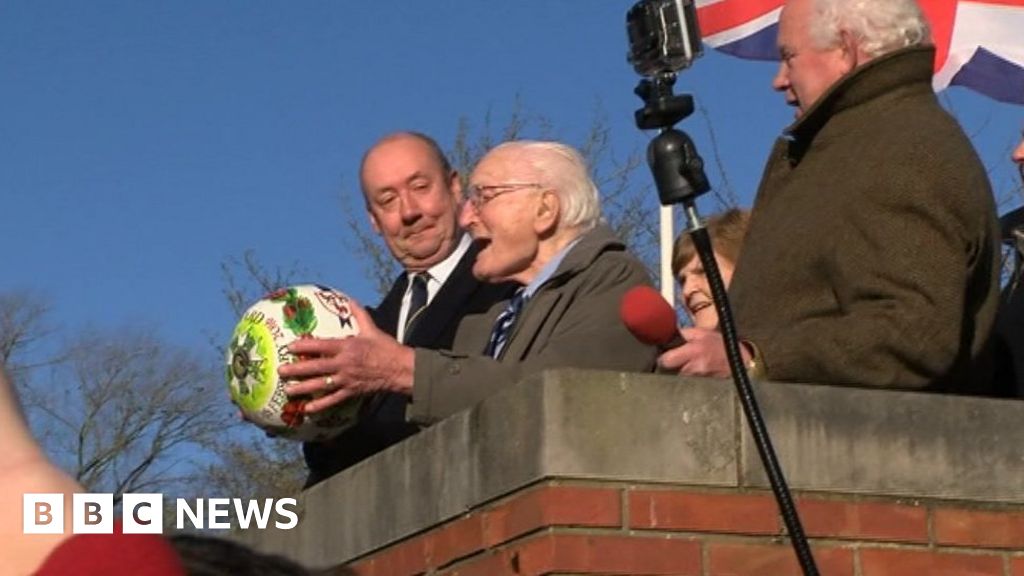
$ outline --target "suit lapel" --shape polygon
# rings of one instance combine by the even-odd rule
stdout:
[[[401,304],[408,282],[408,276],[404,272],[396,280],[389,291],[379,305],[370,311],[372,318],[379,328],[392,336],[397,335],[397,326],[400,313]]]
[[[479,281],[472,276],[472,265],[477,251],[472,246],[463,256],[441,288],[422,313],[411,334],[407,335],[406,342],[411,345],[432,346],[443,332],[458,316],[479,285]]]

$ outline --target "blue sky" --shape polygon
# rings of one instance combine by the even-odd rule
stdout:
[[[207,345],[209,333],[225,334],[237,321],[224,301],[220,262],[250,249],[268,266],[301,265],[310,277],[372,302],[376,298],[359,262],[348,253],[341,195],[358,193],[357,168],[361,153],[380,136],[399,129],[419,129],[451,147],[460,116],[479,126],[489,110],[499,126],[519,99],[526,112],[550,117],[563,140],[579,142],[598,105],[608,118],[615,150],[622,155],[646,145],[651,135],[633,126],[635,74],[625,60],[624,14],[632,2],[568,0],[374,2],[229,0],[136,1],[6,0],[0,4],[0,257],[0,293],[18,289],[36,292],[51,302],[54,321],[66,329],[144,324],[182,345]],[[726,170],[744,205],[750,204],[766,153],[793,113],[769,87],[775,65],[708,54],[681,77],[678,88],[693,93],[710,118]],[[1018,185],[1007,157],[1024,124],[1024,108],[1003,105],[954,87],[945,95],[991,169],[995,189],[1005,196]],[[682,124],[709,158],[708,124],[696,115]]]

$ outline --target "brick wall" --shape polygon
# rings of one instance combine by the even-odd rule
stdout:
[[[621,482],[570,483],[547,481],[523,489],[421,533],[360,558],[349,565],[361,576],[396,576],[426,574],[461,576],[621,574],[716,576],[797,576],[801,574],[771,492],[721,488],[633,484]],[[1024,576],[1024,505],[818,493],[796,495],[798,509],[821,575],[827,576]]]
[[[362,576],[422,574],[664,574],[780,576],[799,571],[733,388],[715,380],[569,370],[543,373],[445,420],[298,495],[300,521],[294,529],[246,531],[239,538],[263,551],[286,555],[312,567],[354,566]],[[826,386],[754,383],[783,470],[795,496],[822,575],[1024,575],[1024,402]]]

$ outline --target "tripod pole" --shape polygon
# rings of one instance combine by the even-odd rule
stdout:
[[[687,94],[675,95],[671,91],[675,80],[674,74],[666,73],[649,80],[641,80],[635,91],[645,102],[645,107],[635,112],[636,125],[642,129],[659,128],[660,132],[648,145],[647,158],[662,206],[682,204],[689,222],[689,231],[710,284],[713,299],[718,315],[727,358],[742,408],[785,524],[804,576],[818,576],[818,571],[791,495],[762,417],[740,351],[739,342],[726,291],[715,259],[707,230],[701,222],[695,206],[695,198],[711,189],[703,168],[703,163],[691,138],[684,132],[673,127],[675,123],[691,114],[694,109],[693,98]]]
[[[684,206],[690,226],[689,232],[709,281],[730,368],[741,405],[761,460],[767,474],[793,548],[804,576],[815,576],[819,574],[790,491],[775,452],[740,353],[738,336],[735,327],[724,284],[714,256],[708,232],[699,219],[692,197],[684,201]]]

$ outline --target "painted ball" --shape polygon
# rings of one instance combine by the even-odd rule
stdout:
[[[334,289],[316,285],[297,285],[278,290],[266,296],[247,309],[234,330],[226,352],[226,376],[231,399],[247,420],[273,435],[299,441],[317,441],[329,439],[355,424],[362,398],[353,398],[316,414],[306,414],[303,409],[313,396],[287,396],[283,388],[289,383],[278,378],[279,366],[301,359],[288,352],[288,345],[301,338],[346,338],[359,333],[359,328],[352,314],[349,296]]]

